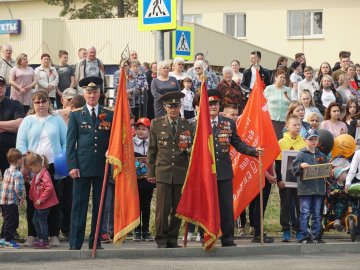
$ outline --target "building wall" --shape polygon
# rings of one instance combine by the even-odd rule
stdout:
[[[202,25],[218,31],[224,32],[224,14],[246,12],[247,25],[246,28],[247,34],[245,41],[278,53],[287,56],[294,57],[295,53],[304,51],[308,64],[318,68],[323,61],[328,61],[333,65],[338,59],[338,52],[341,50],[349,50],[352,54],[352,60],[355,62],[360,62],[360,50],[358,49],[356,29],[360,29],[360,21],[357,17],[360,11],[360,0],[347,0],[343,1],[313,0],[292,1],[284,0],[258,0],[254,1],[244,0],[224,0],[220,2],[216,1],[200,0],[184,0],[184,14],[202,14]],[[287,32],[287,10],[303,10],[305,9],[319,9],[323,10],[323,38],[317,39],[288,39]]]

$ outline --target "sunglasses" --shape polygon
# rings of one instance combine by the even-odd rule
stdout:
[[[33,104],[40,105],[38,104],[43,104],[49,102],[46,100],[42,100],[38,101],[33,101]]]

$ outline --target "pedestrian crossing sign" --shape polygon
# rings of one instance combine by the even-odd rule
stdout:
[[[173,58],[177,57],[181,57],[185,59],[186,60],[193,60],[194,50],[194,32],[193,27],[190,27],[178,26],[176,30],[174,32],[173,30],[172,39],[172,54]]]
[[[164,30],[170,30],[176,28],[176,0],[138,0],[138,25],[139,31]]]

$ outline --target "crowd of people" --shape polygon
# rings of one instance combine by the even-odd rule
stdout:
[[[299,243],[323,243],[321,225],[325,198],[331,198],[337,210],[334,227],[342,231],[341,219],[346,211],[344,198],[338,200],[333,190],[347,190],[351,183],[360,181],[357,169],[360,165],[357,151],[354,156],[335,166],[332,179],[302,180],[303,171],[310,165],[326,163],[335,158],[320,152],[317,147],[320,129],[327,129],[335,137],[348,133],[358,141],[360,122],[360,65],[350,61],[350,52],[339,52],[339,62],[332,68],[328,62],[322,63],[317,73],[307,64],[304,53],[296,53],[294,62],[289,65],[287,57],[280,57],[273,71],[261,66],[261,51],[250,52],[250,68],[241,69],[240,61],[234,60],[222,69],[221,77],[214,72],[202,53],[196,53],[193,66],[185,70],[185,61],[180,57],[167,61],[140,63],[136,51],[131,51],[129,59],[120,63],[126,74],[126,89],[133,133],[133,138],[141,213],[141,223],[133,233],[133,241],[155,241],[159,248],[177,248],[181,221],[175,215],[188,168],[192,142],[196,132],[196,119],[199,106],[201,82],[205,83],[208,90],[210,115],[214,138],[214,150],[216,161],[222,236],[220,244],[224,247],[235,246],[234,235],[236,225],[240,234],[253,234],[252,242],[260,242],[260,201],[257,197],[235,222],[232,200],[232,171],[229,149],[231,145],[239,152],[256,157],[263,154],[262,149],[251,147],[242,142],[236,131],[236,123],[244,108],[255,84],[256,72],[260,74],[269,113],[281,150],[299,151],[289,172],[282,176],[282,153],[265,173],[264,210],[268,201],[272,185],[278,185],[280,198],[280,223],[283,231],[282,242],[288,242],[294,236]],[[110,242],[114,235],[114,181],[109,173],[103,219],[98,242],[94,243],[106,155],[118,89],[120,72],[114,72],[114,96],[110,96],[105,80],[105,65],[96,55],[96,47],[78,49],[79,61],[73,66],[68,63],[68,52],[59,50],[59,64],[54,65],[48,53],[41,54],[41,65],[34,69],[29,66],[27,55],[21,52],[14,61],[11,46],[6,44],[1,47],[0,72],[0,166],[2,177],[0,184],[0,204],[3,217],[0,247],[19,248],[17,230],[19,222],[19,206],[26,201],[27,235],[25,246],[43,249],[59,245],[59,239],[68,240],[71,251],[81,249],[84,241],[86,220],[90,194],[92,189],[92,216],[89,248],[102,248],[101,243]],[[150,230],[150,208],[154,189],[156,187],[155,234],[153,239]],[[62,174],[56,170],[56,158],[65,154],[68,173]],[[189,226],[187,240],[192,240],[196,226]],[[274,242],[274,238],[265,234],[263,238],[266,244]],[[203,240],[203,231],[199,227],[197,241]],[[297,188],[286,186],[288,181],[297,183]],[[251,230],[244,231],[248,218]],[[311,231],[307,230],[312,216]],[[356,232],[360,235],[360,225]]]

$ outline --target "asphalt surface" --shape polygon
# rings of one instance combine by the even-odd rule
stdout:
[[[325,254],[317,255],[279,255],[275,256],[271,255],[255,256],[241,258],[237,257],[233,258],[202,258],[186,259],[182,258],[176,259],[148,259],[144,260],[138,259],[109,259],[87,260],[74,261],[52,262],[37,261],[30,264],[20,263],[9,263],[1,264],[1,269],[14,270],[12,269],[42,270],[86,269],[86,270],[95,269],[107,270],[108,269],[116,269],[137,270],[141,269],[152,270],[178,270],[182,269],[191,270],[198,270],[202,269],[215,270],[250,269],[253,270],[277,270],[281,269],[288,270],[312,269],[321,270],[355,270],[360,268],[359,265],[360,263],[359,254],[343,254],[329,255]]]

